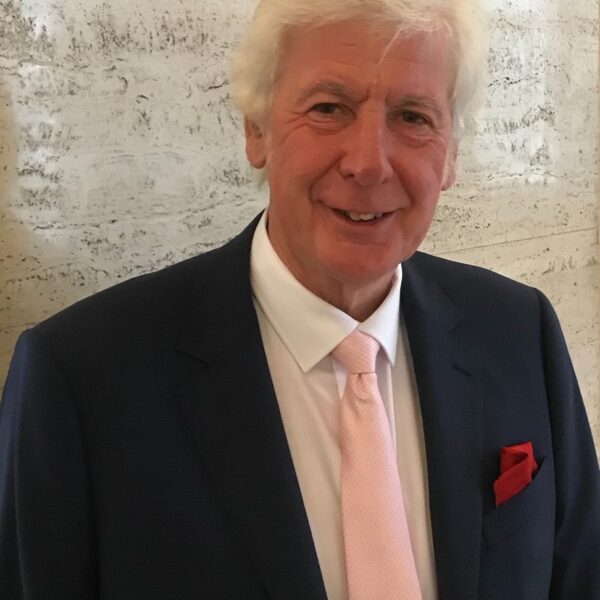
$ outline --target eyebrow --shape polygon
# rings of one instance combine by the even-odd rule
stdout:
[[[346,100],[352,100],[352,94],[341,84],[333,80],[320,80],[301,92],[299,98],[299,102],[302,103],[312,96],[319,93],[325,93],[333,95]]]
[[[298,102],[303,103],[312,96],[319,93],[324,93],[332,95],[347,101],[356,101],[351,92],[342,84],[333,80],[319,80],[301,92]],[[393,105],[392,111],[400,111],[409,108],[425,108],[432,111],[437,119],[443,119],[443,112],[438,102],[428,96],[418,95],[407,95]]]

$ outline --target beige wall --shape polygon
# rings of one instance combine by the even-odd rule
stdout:
[[[228,57],[251,11],[251,0],[109,0],[100,4],[81,0],[16,0],[0,3],[0,381],[4,376],[18,332],[84,296],[141,272],[156,269],[222,243],[236,233],[267,201],[251,184],[243,155],[239,119],[230,113],[228,90]],[[598,215],[598,0],[487,0],[492,12],[492,45],[488,99],[477,134],[463,143],[460,183],[443,199],[425,249],[459,260],[480,264],[541,288],[551,298],[561,318],[596,436],[600,441],[600,339]]]

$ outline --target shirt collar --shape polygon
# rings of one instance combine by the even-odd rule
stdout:
[[[360,323],[342,311],[326,302],[304,287],[288,270],[274,250],[268,236],[266,226],[267,212],[265,211],[255,231],[252,244],[250,269],[251,283],[255,299],[268,320],[304,373],[309,371],[324,358],[348,335],[356,328],[374,337],[384,350],[391,365],[395,362],[398,333],[402,267],[398,264],[392,287],[384,301],[368,319]]]

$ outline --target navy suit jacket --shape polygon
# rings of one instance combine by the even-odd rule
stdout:
[[[0,598],[4,600],[199,600],[321,600],[327,597],[264,353],[249,282],[249,251],[255,223],[224,247],[153,274],[136,278],[77,304],[21,335],[0,406]],[[598,600],[600,596],[600,487],[595,453],[582,402],[558,322],[547,300],[538,291],[486,271],[418,253],[404,264],[401,308],[406,322],[422,410],[439,600]],[[540,468],[531,485],[499,508],[494,507],[493,481],[498,477],[500,447],[531,440]]]

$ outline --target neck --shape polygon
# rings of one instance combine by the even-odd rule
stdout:
[[[357,321],[363,322],[378,308],[387,296],[392,286],[395,270],[373,281],[347,282],[330,277],[326,274],[320,274],[313,271],[310,275],[296,269],[294,264],[288,264],[282,259],[294,277],[306,288],[323,300],[339,309]]]
[[[381,304],[387,296],[392,285],[393,278],[393,274],[383,280],[371,283],[365,286],[355,287],[350,285],[340,284],[338,288],[329,293],[317,294],[323,299],[352,317],[357,321],[362,322],[366,320]],[[317,293],[312,289],[313,293]]]

